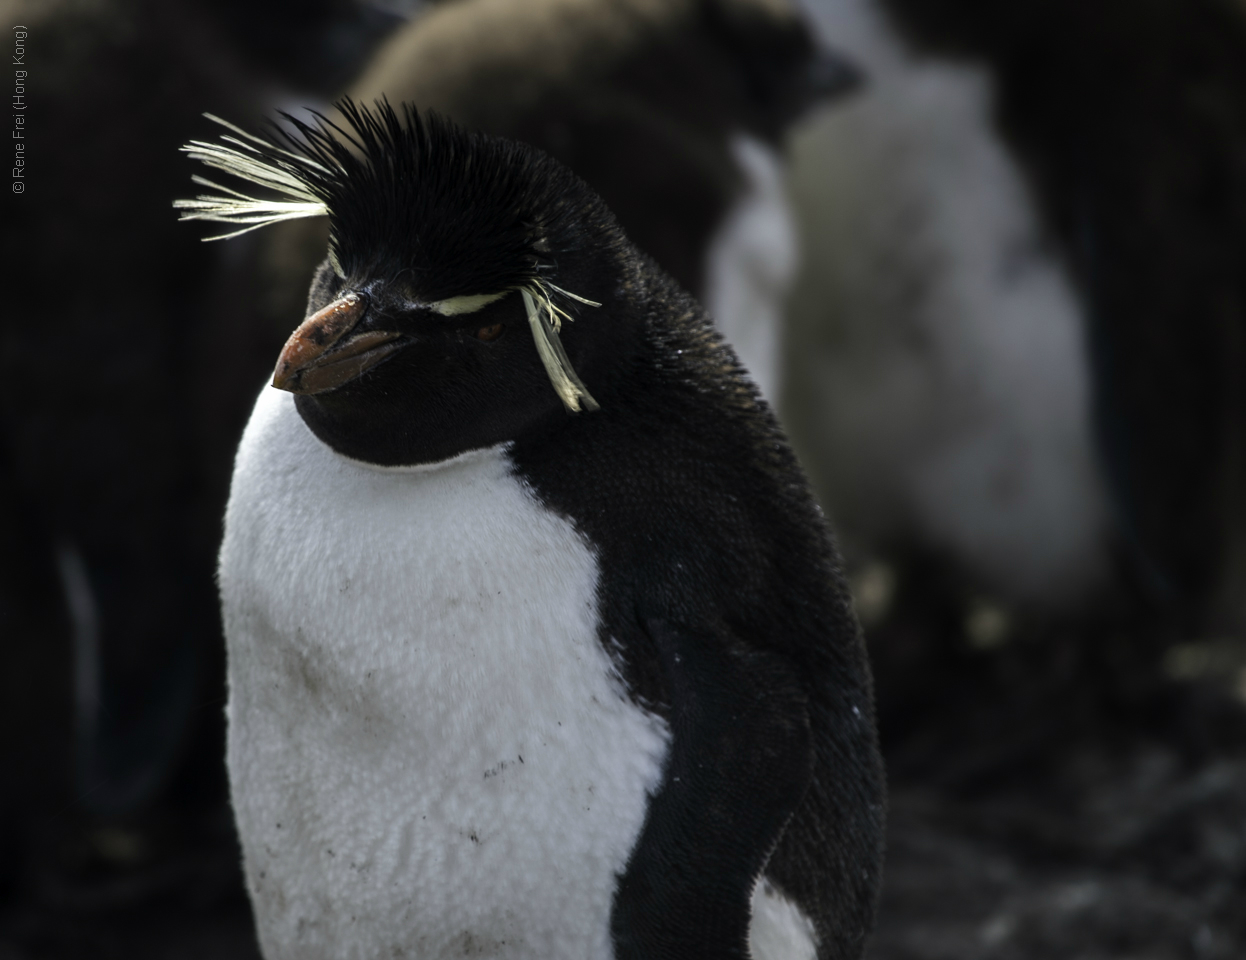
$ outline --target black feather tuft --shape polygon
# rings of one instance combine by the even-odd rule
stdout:
[[[430,301],[463,295],[504,291],[556,276],[558,256],[598,243],[601,227],[613,227],[613,218],[593,193],[567,169],[531,146],[469,131],[436,114],[421,115],[410,103],[401,105],[401,114],[385,99],[370,109],[346,98],[334,105],[345,120],[341,125],[318,113],[313,124],[283,113],[293,131],[277,128],[287,148],[257,141],[252,149],[267,163],[295,176],[327,209],[331,227],[330,251],[342,277],[379,279],[404,285],[415,297]]]

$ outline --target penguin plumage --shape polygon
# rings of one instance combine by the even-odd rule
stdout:
[[[221,550],[220,581],[229,655],[230,782],[262,944],[268,960],[411,952],[434,958],[476,950],[508,957],[860,957],[878,893],[884,800],[867,661],[830,536],[776,422],[699,306],[626,239],[604,203],[562,165],[529,146],[462,130],[439,117],[343,103],[343,129],[304,126],[281,150],[238,133],[229,145],[191,146],[201,160],[283,192],[280,202],[234,192],[182,204],[191,216],[253,228],[268,219],[328,213],[331,251],[312,284],[307,317],[285,346],[240,445]]]

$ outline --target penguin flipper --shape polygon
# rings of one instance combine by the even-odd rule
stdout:
[[[751,896],[758,877],[812,781],[813,751],[805,694],[793,664],[774,653],[750,647],[737,638],[683,628],[656,618],[644,622],[655,646],[671,702],[672,747],[663,783],[652,799],[644,826],[617,889],[611,924],[617,960],[662,957],[747,959]]]

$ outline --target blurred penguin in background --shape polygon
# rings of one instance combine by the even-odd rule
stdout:
[[[797,260],[792,218],[786,199],[782,150],[786,132],[814,105],[855,88],[859,76],[850,63],[816,45],[803,15],[785,0],[454,0],[442,3],[392,36],[349,92],[365,104],[383,96],[447,115],[466,126],[536,145],[582,176],[615,212],[629,237],[702,302],[766,396],[776,398],[780,390],[778,349],[781,314]],[[297,223],[257,243],[262,274],[246,292],[230,292],[230,298],[266,303],[271,322],[238,321],[266,331],[273,341],[253,352],[267,358],[279,347],[292,320],[302,316],[303,294],[324,242],[322,227]]]
[[[933,557],[965,594],[994,597],[1002,607],[1054,619],[1121,604],[1170,639],[1246,633],[1246,8],[1227,0],[986,3],[979,0],[808,0],[813,21],[871,77],[863,95],[812,124],[795,144],[793,180],[805,261],[792,301],[784,417],[858,568],[875,558]]]
[[[168,3],[149,0],[4,0],[5,23],[23,25],[27,63],[25,192],[7,191],[1,231],[10,271],[0,347],[5,393],[0,409],[0,550],[4,570],[0,580],[0,702],[0,867],[14,881],[33,842],[30,822],[49,818],[110,825],[112,841],[93,845],[93,825],[57,880],[71,887],[101,866],[136,866],[152,846],[139,836],[162,812],[223,804],[220,636],[213,572],[232,446],[211,450],[197,416],[226,420],[228,380],[201,393],[194,362],[215,321],[202,310],[220,248],[205,247],[178,228],[168,205],[187,179],[179,144],[212,130],[204,110],[255,118],[290,98],[333,93],[396,18],[351,0]],[[245,421],[245,404],[234,423],[218,427],[236,436]],[[133,834],[118,842],[118,824]]]

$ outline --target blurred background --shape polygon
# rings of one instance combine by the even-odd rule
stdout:
[[[607,200],[631,238],[705,303],[784,423],[838,534],[871,654],[892,798],[884,894],[869,957],[890,960],[993,958],[1238,958],[1246,956],[1246,2],[1218,0],[247,0],[0,0],[11,42],[24,48],[25,193],[4,191],[0,390],[0,958],[257,958],[223,776],[223,655],[212,572],[235,443],[284,339],[303,317],[308,282],[325,249],[325,224],[299,221],[211,245],[202,224],[177,224],[171,201],[197,192],[181,144],[218,135],[207,111],[252,130],[281,111],[329,110],[335,97],[406,99],[480,129],[532,142],[571,166]]]

